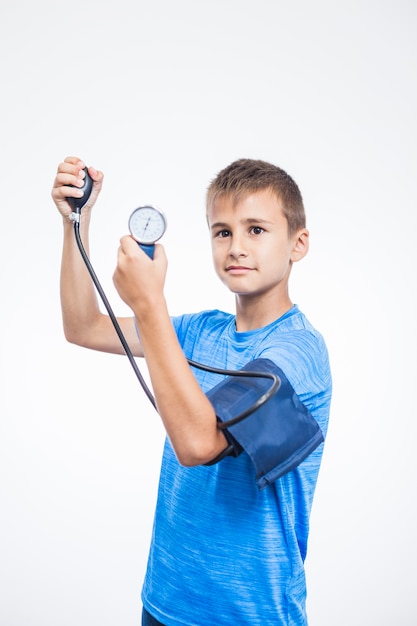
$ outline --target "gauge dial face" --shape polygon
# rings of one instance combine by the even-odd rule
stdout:
[[[142,244],[151,245],[160,239],[166,230],[166,219],[162,211],[151,205],[145,205],[134,210],[129,219],[129,227],[131,234],[136,241]]]

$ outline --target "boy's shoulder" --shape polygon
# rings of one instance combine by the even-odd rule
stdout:
[[[198,313],[190,313],[178,316],[172,318],[172,322],[179,341],[185,351],[191,354],[193,353],[197,345],[199,349],[206,349],[229,337],[230,329],[234,327],[235,323],[235,316],[229,313],[217,310],[206,310]]]
[[[324,343],[323,337],[319,330],[312,324],[304,313],[299,309],[298,305],[294,305],[289,311],[280,318],[274,321],[269,327],[265,327],[266,335],[271,336],[275,339],[283,342],[287,341],[294,342],[309,343],[310,341],[314,344],[320,344]]]
[[[172,321],[176,327],[196,325],[212,326],[216,325],[229,323],[236,318],[233,314],[216,309],[211,310],[204,310],[199,312],[189,313],[172,317]]]
[[[269,358],[274,362],[284,371],[297,393],[308,393],[312,389],[321,390],[325,387],[331,390],[331,375],[328,350],[323,336],[300,310],[296,305],[290,312],[276,323],[260,345],[260,350],[257,356],[263,358]]]
[[[309,334],[321,338],[320,334],[297,305],[293,305],[293,307],[286,313],[266,326],[257,329],[253,331],[243,332],[238,332],[235,327],[235,315],[231,313],[216,309],[199,311],[200,312],[188,313],[172,317],[173,324],[177,329],[196,328],[202,328],[209,329],[230,327],[230,331],[231,337],[236,336],[243,340],[246,336],[252,339],[258,336],[267,336],[279,334],[285,335],[299,332]]]

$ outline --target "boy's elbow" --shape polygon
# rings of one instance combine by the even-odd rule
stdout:
[[[73,327],[64,324],[63,328],[65,340],[69,343],[77,346],[84,347],[88,347],[88,343],[85,336],[77,329]]]
[[[176,452],[176,456],[178,461],[181,466],[186,467],[194,467],[205,464],[204,463],[203,457],[198,455],[192,454],[188,451],[181,452]]]
[[[219,430],[216,434],[215,440],[213,443],[205,441],[199,444],[194,441],[185,447],[175,450],[178,462],[185,467],[194,467],[209,463],[219,455],[228,445],[224,436]]]
[[[193,456],[188,454],[184,454],[178,455],[177,453],[177,459],[180,465],[187,468],[196,467],[200,465],[204,465],[207,461],[202,457]]]
[[[64,315],[63,316],[63,328],[65,339],[70,343],[82,347],[96,349],[97,337],[102,337],[105,333],[105,328],[103,327],[102,320],[104,316],[100,314],[97,316],[90,316],[84,319],[77,316]]]
[[[64,326],[63,330],[66,341],[72,344],[78,345],[78,341],[77,334],[71,329],[69,329]]]

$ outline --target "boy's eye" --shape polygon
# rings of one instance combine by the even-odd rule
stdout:
[[[223,229],[217,233],[217,237],[222,238],[229,237],[231,233],[230,232],[229,230],[225,229]]]
[[[264,232],[264,229],[258,226],[255,226],[251,228],[251,233],[255,234],[253,235],[258,235]]]

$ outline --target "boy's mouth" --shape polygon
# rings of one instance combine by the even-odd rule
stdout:
[[[236,274],[246,273],[252,270],[252,268],[246,266],[236,265],[231,265],[226,267],[226,271],[229,273]]]

